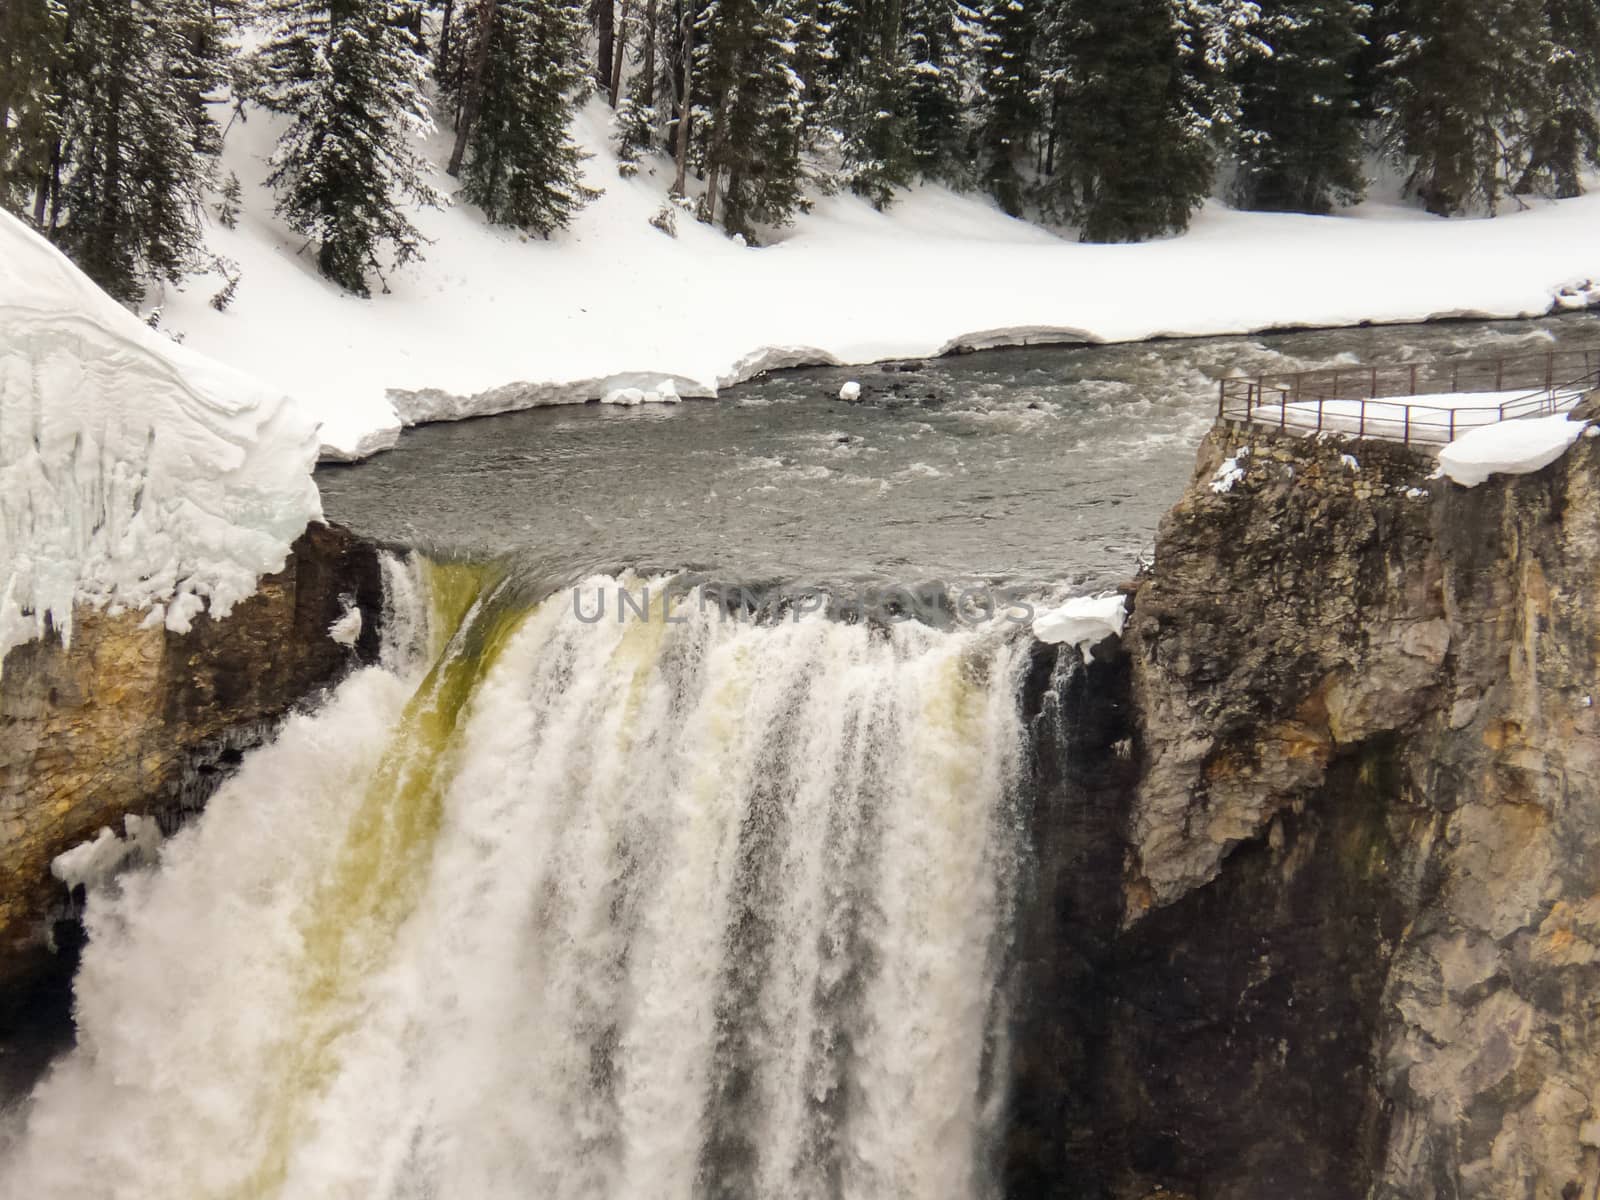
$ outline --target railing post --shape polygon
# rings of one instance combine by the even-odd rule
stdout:
[[[1455,439],[1455,409],[1449,410],[1448,429],[1448,440],[1452,443]]]
[[[1411,405],[1404,405],[1403,445],[1409,445],[1410,427],[1411,420],[1410,415],[1410,411]]]
[[[1224,419],[1225,413],[1225,407],[1227,392],[1227,380],[1219,380],[1218,420]]]

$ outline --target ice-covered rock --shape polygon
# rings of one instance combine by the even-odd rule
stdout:
[[[841,388],[838,394],[840,400],[850,402],[858,400],[861,394],[861,385],[856,381],[851,380],[845,383]]]
[[[21,221],[0,212],[0,613],[0,653],[53,627],[70,638],[74,602],[148,608],[162,604],[167,627],[182,632],[204,604],[220,616],[254,591],[259,575],[282,568],[293,540],[321,510],[311,473],[319,443],[313,423],[285,397],[168,339],[133,317]]]
[[[1037,617],[1033,623],[1033,633],[1038,640],[1052,644],[1066,643],[1075,646],[1083,655],[1086,662],[1092,661],[1092,647],[1108,637],[1121,634],[1127,615],[1125,596],[1117,591],[1096,595],[1076,597],[1059,607]]]

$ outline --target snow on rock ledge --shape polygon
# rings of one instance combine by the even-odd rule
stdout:
[[[1088,662],[1092,661],[1092,647],[1108,637],[1121,634],[1127,617],[1126,598],[1122,593],[1109,592],[1097,595],[1077,597],[1035,619],[1033,623],[1033,633],[1038,640],[1051,644],[1069,643],[1076,647]]]
[[[1522,475],[1539,470],[1560,458],[1584,431],[1585,422],[1569,420],[1563,413],[1551,416],[1510,420],[1474,429],[1441,449],[1439,459],[1442,473],[1455,482],[1469,488],[1483,483],[1493,474]]]
[[[321,510],[310,472],[319,446],[313,424],[283,397],[145,327],[19,220],[0,212],[0,570],[0,653],[43,632],[48,622],[70,638],[73,602],[151,609],[151,616],[182,632],[206,599],[219,617],[254,590],[258,576],[282,568],[292,541]]]

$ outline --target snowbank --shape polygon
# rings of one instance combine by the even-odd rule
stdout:
[[[548,242],[489,227],[468,205],[418,214],[427,260],[392,275],[371,301],[348,297],[316,276],[310,252],[272,214],[272,197],[260,186],[276,131],[275,120],[254,110],[229,133],[225,167],[240,175],[247,204],[235,229],[212,228],[209,245],[243,268],[236,300],[220,314],[207,303],[222,280],[197,280],[166,302],[165,321],[196,346],[299,397],[321,421],[329,455],[350,458],[391,443],[402,424],[552,403],[580,402],[670,376],[683,397],[700,396],[773,367],[923,357],[956,348],[1067,340],[1127,341],[1165,334],[1214,335],[1288,326],[1414,321],[1445,315],[1535,316],[1550,311],[1558,290],[1600,275],[1600,195],[1546,203],[1492,220],[1440,220],[1404,207],[1369,204],[1340,217],[1240,213],[1209,204],[1184,237],[1144,245],[1084,246],[1004,215],[987,199],[927,185],[910,191],[883,214],[848,194],[824,197],[773,245],[748,249],[689,219],[674,240],[647,224],[662,205],[672,172],[664,161],[622,180],[607,142],[609,113],[597,99],[578,117],[575,134],[591,155],[585,174],[606,193]],[[440,163],[449,149],[441,132],[427,150]]]
[[[1098,595],[1077,597],[1035,619],[1033,623],[1033,634],[1039,641],[1051,644],[1067,643],[1076,647],[1083,655],[1086,662],[1092,661],[1092,647],[1108,637],[1121,634],[1127,617],[1125,596],[1115,591]]]
[[[1483,483],[1493,474],[1527,474],[1541,469],[1558,459],[1584,432],[1586,423],[1558,415],[1507,421],[1473,430],[1440,450],[1439,459],[1442,472],[1454,482],[1470,488]]]
[[[47,620],[69,637],[74,601],[152,609],[152,617],[181,632],[206,600],[219,616],[252,591],[260,574],[281,568],[291,542],[321,508],[310,474],[318,445],[311,420],[283,396],[154,332],[99,290],[49,244],[11,216],[0,212],[0,572],[0,653],[42,632]]]

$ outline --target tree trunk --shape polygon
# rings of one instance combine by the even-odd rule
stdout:
[[[644,80],[642,96],[647,105],[653,106],[655,85],[655,62],[656,40],[658,35],[657,20],[657,0],[648,0],[645,21],[645,55],[642,68]]]
[[[676,159],[676,172],[672,192],[680,197],[685,194],[693,81],[692,59],[693,49],[694,9],[692,0],[684,0],[685,10],[684,14],[682,91],[677,132]]]
[[[614,54],[609,79],[609,96],[611,108],[615,109],[618,105],[624,63],[627,47],[628,23],[630,12],[631,0],[623,0],[618,27]]]
[[[443,79],[447,72],[454,7],[454,0],[445,0],[443,10],[440,35],[435,62],[435,71],[437,76]]]
[[[498,0],[480,0],[479,42],[474,55],[471,77],[463,86],[461,112],[457,122],[456,138],[447,167],[447,174],[457,178],[461,169],[471,129],[477,118],[481,106],[483,85],[498,6]]]
[[[615,16],[613,0],[595,0],[591,10],[597,36],[597,48],[595,76],[597,86],[603,90],[609,88],[614,48],[614,32]]]

